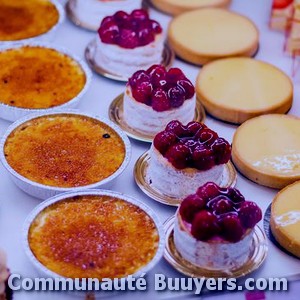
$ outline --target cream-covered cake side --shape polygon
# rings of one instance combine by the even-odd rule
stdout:
[[[173,120],[177,120],[184,124],[186,124],[194,119],[195,113],[196,100],[194,95],[191,99],[186,99],[181,106],[177,108],[172,108],[168,110],[164,111],[155,111],[152,107],[145,104],[139,102],[134,99],[132,95],[131,89],[128,85],[124,94],[123,104],[124,114],[124,121],[132,128],[138,131],[147,133],[148,134],[155,134],[163,130],[169,122]]]
[[[129,14],[132,10],[141,8],[142,4],[142,0],[116,0],[112,1],[90,0],[76,0],[74,7],[74,13],[77,18],[83,23],[87,25],[96,30],[98,29],[101,22],[104,17],[112,15],[121,9]]]
[[[150,149],[150,158],[148,170],[147,179],[150,183],[152,187],[169,196],[173,197],[177,197],[178,199],[182,199],[192,193],[196,192],[199,186],[204,184],[209,181],[214,182],[219,185],[222,180],[222,176],[224,169],[224,164],[214,166],[210,169],[205,171],[201,171],[197,169],[193,168],[187,168],[180,170],[175,168],[156,148],[152,145]]]
[[[181,217],[178,210],[175,217],[174,232],[174,241],[176,249],[184,259],[197,266],[209,269],[221,269],[224,271],[242,266],[247,260],[251,252],[253,229],[247,230],[243,238],[239,241],[235,243],[220,240],[204,241],[198,240],[192,236]]]
[[[154,41],[147,45],[134,48],[135,49],[128,49],[120,47],[119,45],[103,43],[100,38],[97,38],[96,49],[94,59],[95,63],[105,69],[113,73],[118,74],[122,74],[123,76],[130,77],[136,70],[143,69],[147,69],[152,65],[161,63],[162,58],[162,54],[164,46],[164,40],[162,34],[157,34]]]

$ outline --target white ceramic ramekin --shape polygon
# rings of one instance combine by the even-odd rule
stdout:
[[[37,36],[25,39],[8,41],[0,41],[0,48],[14,45],[21,44],[28,42],[38,41],[45,42],[49,42],[53,39],[58,28],[63,22],[65,19],[65,12],[64,8],[60,2],[56,0],[48,0],[54,4],[59,14],[59,18],[57,23],[46,32]]]
[[[126,135],[120,128],[110,121],[106,119],[87,113],[80,112],[76,110],[65,110],[49,113],[38,113],[32,114],[21,119],[10,125],[1,140],[0,145],[0,159],[4,167],[6,168],[15,184],[21,189],[25,192],[37,198],[46,199],[51,197],[60,193],[71,191],[76,191],[101,187],[105,187],[108,188],[111,182],[114,180],[124,171],[130,160],[131,152],[131,147],[129,139]],[[38,183],[28,179],[17,172],[10,166],[5,157],[4,148],[6,140],[12,131],[22,124],[28,121],[36,118],[42,116],[50,116],[56,114],[71,114],[90,117],[100,121],[104,123],[110,127],[119,135],[123,142],[125,146],[125,155],[124,160],[120,167],[110,176],[98,182],[84,186],[67,188],[50,186]]]
[[[67,102],[60,105],[49,108],[42,109],[38,109],[22,108],[9,105],[0,102],[0,118],[10,121],[15,121],[29,114],[37,112],[40,113],[50,113],[54,111],[65,109],[71,109],[77,107],[80,101],[83,97],[87,91],[91,83],[92,77],[92,73],[90,69],[83,60],[76,56],[71,53],[67,50],[61,47],[51,46],[50,44],[44,43],[33,42],[31,43],[27,43],[0,48],[0,53],[7,50],[12,49],[16,49],[28,46],[37,47],[42,47],[55,50],[68,56],[78,63],[82,69],[85,74],[86,78],[86,82],[83,88],[77,96]],[[63,85],[61,88],[63,89]],[[1,98],[1,92],[0,95]]]
[[[93,195],[110,196],[118,198],[124,200],[137,206],[143,210],[154,222],[159,236],[159,241],[157,250],[155,255],[151,261],[145,266],[132,275],[136,277],[151,270],[159,261],[162,257],[165,246],[165,236],[164,232],[163,227],[159,219],[152,209],[151,209],[143,203],[129,196],[116,192],[105,190],[86,190],[88,191],[73,192],[61,194],[51,198],[43,202],[33,209],[25,221],[23,228],[22,240],[25,252],[31,262],[36,268],[41,275],[47,278],[54,278],[52,277],[64,278],[45,267],[42,263],[40,263],[31,250],[28,239],[28,235],[30,227],[32,223],[40,212],[47,208],[49,206],[60,201],[63,201],[71,197],[83,195]]]

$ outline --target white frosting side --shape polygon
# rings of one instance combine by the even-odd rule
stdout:
[[[130,14],[132,10],[141,8],[142,0],[124,0],[116,1],[118,0],[111,1],[89,0],[76,0],[74,7],[74,13],[77,18],[83,23],[96,30],[99,28],[101,22],[104,17],[113,15],[116,11],[122,10]]]
[[[129,49],[121,48],[120,46],[111,44],[106,44],[101,42],[100,38],[97,38],[97,42],[95,54],[94,59],[95,63],[105,69],[115,74],[120,74],[125,77],[129,77],[138,70],[142,69],[146,69],[155,64],[159,64],[162,60],[162,54],[164,46],[164,42],[162,34],[158,34],[153,42],[145,46],[138,47],[133,49]]]
[[[217,240],[209,242],[200,241],[194,238],[184,226],[178,211],[175,218],[174,231],[174,242],[177,250],[184,259],[195,265],[209,269],[221,269],[224,271],[228,270],[229,273],[231,268],[237,268],[243,265],[247,260],[251,251],[251,248],[253,229],[245,235],[242,240],[236,243],[229,243],[231,242]]]
[[[6,256],[2,250],[0,248],[0,297],[1,299],[1,295],[5,292],[5,283],[9,276],[9,274],[7,268],[7,261]]]
[[[159,151],[152,145],[150,149],[150,158],[148,170],[147,179],[150,183],[152,187],[158,190],[166,195],[183,199],[187,196],[196,192],[199,187],[210,181],[214,182],[219,185],[222,180],[222,176],[224,169],[224,165],[218,165],[206,171],[202,171],[192,168],[188,168],[181,170],[176,169],[166,158],[161,155]]]
[[[182,106],[165,111],[161,112],[157,112],[150,106],[138,102],[132,98],[130,87],[127,87],[124,96],[124,102],[123,106],[124,112],[124,119],[127,124],[132,128],[142,132],[148,133],[153,135],[163,130],[170,121],[175,120],[179,120],[181,123],[186,124],[194,119],[196,101],[195,97],[192,98],[185,101]]]

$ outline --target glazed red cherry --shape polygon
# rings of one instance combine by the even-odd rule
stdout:
[[[149,21],[151,22],[151,27],[153,31],[157,34],[163,33],[162,32],[162,28],[158,22],[154,20]]]
[[[144,82],[150,82],[150,76],[145,72],[147,71],[139,70],[133,74],[129,80],[129,83],[131,87],[135,87],[141,83]]]
[[[240,191],[234,188],[230,188],[226,189],[226,192],[221,191],[222,195],[227,195],[232,201],[233,202],[236,204],[240,203],[245,201],[245,200],[244,196],[240,193]]]
[[[120,33],[118,40],[118,44],[123,48],[129,49],[133,49],[137,47],[139,43],[139,41],[136,32],[129,29],[122,29],[121,28]]]
[[[170,100],[171,104],[172,107],[176,108],[180,107],[183,103],[185,99],[185,97],[184,92],[182,88],[178,86],[174,86],[168,90],[168,96]]]
[[[167,151],[165,155],[165,156],[168,160],[175,168],[179,169],[183,169],[187,167],[189,159],[190,159],[190,151],[188,147],[182,144],[178,144],[171,146]]]
[[[179,137],[184,136],[185,133],[185,129],[181,122],[177,120],[172,120],[174,121],[169,122],[166,127],[167,132],[168,131],[171,131],[177,135]]]
[[[195,89],[193,85],[188,79],[183,79],[185,80],[180,80],[176,83],[185,91],[185,98],[188,99],[192,98],[193,97],[195,93]]]
[[[231,154],[231,147],[227,141],[225,139],[221,138],[217,138],[212,145],[212,148],[214,152],[216,160],[216,164],[222,164],[226,163],[230,160]]]
[[[167,73],[167,81],[171,84],[176,85],[178,80],[186,79],[186,78],[182,71],[178,68],[170,68],[168,72]]]
[[[281,9],[285,8],[290,5],[293,1],[294,0],[277,0],[273,1],[273,6],[271,6],[275,9]]]
[[[101,22],[100,26],[103,26],[108,23],[114,22],[115,24],[114,20],[115,21],[113,16],[108,16],[104,18],[103,18]]]
[[[220,193],[219,187],[213,182],[209,182],[198,188],[197,193],[198,195],[208,201],[209,200],[218,196]]]
[[[240,241],[243,236],[245,231],[239,218],[237,214],[228,214],[223,216],[220,220],[219,222],[222,232],[222,237],[226,240],[233,243]]]
[[[141,21],[147,20],[149,19],[149,15],[147,11],[143,9],[136,9],[131,12],[131,17],[136,20]]]
[[[117,12],[113,15],[113,17],[114,19],[119,26],[124,27],[127,25],[130,25],[127,23],[130,23],[131,19],[130,15],[123,11],[119,11]]]
[[[191,224],[196,213],[205,208],[205,201],[200,197],[196,194],[194,194],[186,197],[182,202],[180,206],[179,212],[183,220]]]
[[[203,124],[195,121],[192,121],[190,122],[186,125],[187,130],[191,136],[195,136],[199,131],[200,130],[207,127]]]
[[[216,215],[220,215],[233,211],[234,209],[232,201],[224,197],[220,199],[212,205],[212,209],[213,211]]]
[[[196,146],[194,150],[193,149],[192,158],[194,167],[198,169],[199,170],[208,170],[214,166],[215,164],[215,159],[213,153],[213,151],[202,146],[203,145],[200,145]]]
[[[119,29],[117,25],[114,21],[107,21],[104,25],[100,27],[98,31],[100,38],[103,43],[114,44],[117,40],[119,36]]]
[[[155,147],[160,153],[164,155],[166,151],[167,151],[169,147],[177,142],[177,137],[173,132],[167,131],[162,131],[156,135],[153,142]]]
[[[149,44],[154,41],[155,37],[155,36],[152,30],[147,27],[146,27],[138,30],[137,35],[139,43],[139,46],[144,46]]]
[[[141,83],[135,87],[132,88],[132,95],[135,100],[142,103],[149,105],[151,101],[152,89],[152,85],[150,82],[146,82],[146,81]]]
[[[198,240],[203,241],[209,240],[210,239],[219,232],[219,227],[217,223],[217,218],[211,213],[207,211],[203,210],[202,210],[195,215],[193,219],[191,230],[192,235]]]
[[[262,218],[262,213],[261,209],[257,206],[257,204],[251,201],[246,201],[242,203],[241,204],[239,210],[239,215],[241,222],[245,228],[254,228],[254,227]]]
[[[155,87],[160,87],[161,85],[161,81],[164,81],[166,84],[166,70],[164,66],[160,65],[155,65],[153,66],[147,70],[147,73],[150,75],[151,81]]]
[[[208,128],[206,128],[197,133],[196,137],[199,138],[200,142],[209,145],[213,144],[214,141],[218,138],[218,134],[212,130]]]
[[[170,109],[170,102],[165,91],[163,89],[159,88],[158,88],[154,90],[152,94],[152,108],[156,111],[161,112]]]

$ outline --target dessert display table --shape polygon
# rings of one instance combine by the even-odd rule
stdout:
[[[8,256],[8,264],[12,273],[20,274],[24,277],[35,278],[38,274],[29,261],[22,247],[22,229],[25,219],[32,209],[41,201],[26,194],[15,186],[2,166],[0,166],[0,245],[6,252]],[[292,60],[283,53],[284,34],[269,30],[268,25],[271,4],[271,0],[259,1],[252,1],[234,0],[231,9],[248,17],[257,25],[260,31],[260,45],[256,58],[271,63],[290,75],[292,71]],[[144,195],[135,183],[133,175],[134,165],[139,156],[149,149],[150,144],[131,140],[132,148],[132,155],[130,163],[126,170],[113,184],[112,189],[129,195],[136,198],[152,208],[158,215],[163,223],[176,212],[176,208],[159,203]],[[104,78],[94,74],[91,85],[78,108],[79,110],[95,114],[104,117],[108,117],[109,104],[120,94],[124,92],[125,84]],[[285,277],[292,279],[300,279],[300,260],[288,255],[269,242],[269,252],[265,262],[258,270],[247,276],[256,278]],[[96,35],[96,33],[79,28],[66,19],[57,31],[53,44],[64,47],[80,57],[84,58],[84,52],[87,45]],[[122,294],[122,299],[138,299],[142,297],[156,299],[164,299],[182,296],[187,297],[187,292],[178,293],[170,291],[158,292],[154,291],[154,274],[163,274],[167,277],[184,277],[174,269],[163,259],[159,263],[147,276],[148,289],[144,292],[134,292]],[[260,186],[248,180],[239,173],[236,187],[241,190],[247,200],[256,201],[264,212],[278,191]],[[35,299],[49,300],[54,298],[58,300],[74,299],[74,296],[55,292],[55,296],[49,292],[28,292],[22,291],[15,293],[14,299],[18,300]],[[217,120],[208,116],[206,122],[209,127],[231,142],[234,133],[237,127]],[[195,80],[200,68],[176,59],[173,65],[180,67],[193,82]],[[294,78],[294,102],[289,114],[300,116],[300,101],[299,96],[300,86]],[[151,8],[150,10],[153,18],[158,20],[165,30],[171,18]],[[1,137],[10,123],[0,119],[0,131]],[[120,297],[121,293],[104,294],[104,297]],[[259,225],[263,228],[262,220]],[[277,142],[280,143],[280,135]],[[299,287],[291,290],[299,290]]]

